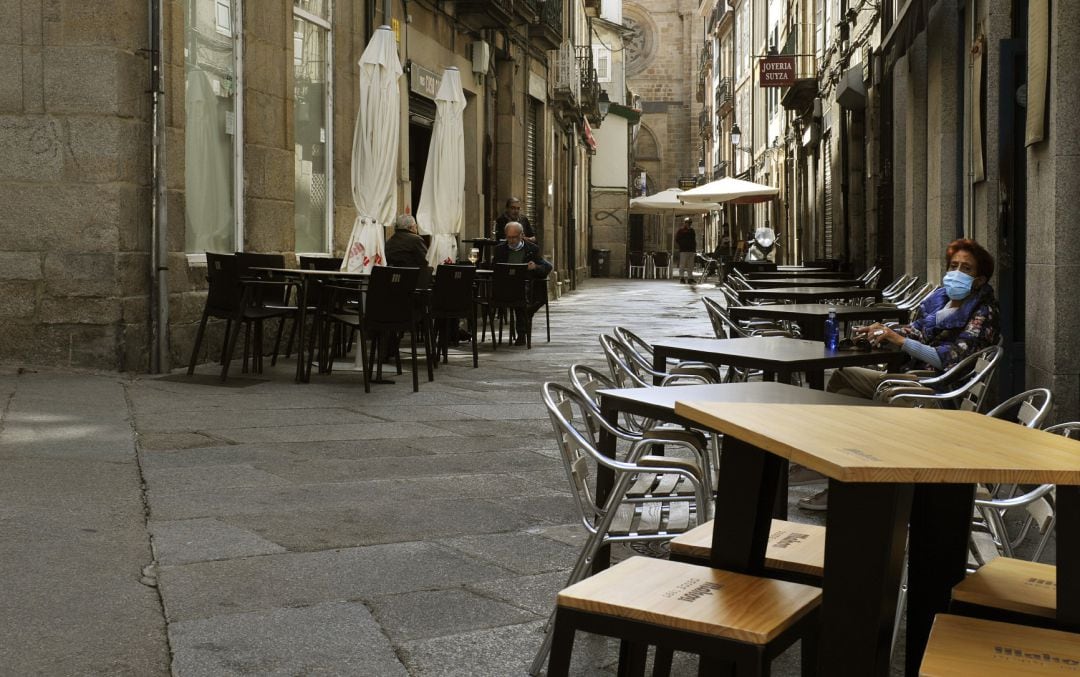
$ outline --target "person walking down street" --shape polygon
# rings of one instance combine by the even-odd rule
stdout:
[[[516,197],[511,197],[506,200],[504,212],[496,220],[496,225],[494,239],[499,240],[505,239],[505,228],[508,223],[512,222],[516,222],[520,224],[523,230],[525,240],[532,243],[536,243],[536,238],[534,230],[528,219],[521,212],[521,200]]]
[[[422,239],[417,233],[417,225],[415,220],[410,214],[401,214],[395,219],[394,224],[395,231],[392,237],[386,242],[385,251],[387,262],[390,266],[426,268],[428,266],[427,259],[427,247]]]
[[[858,367],[845,367],[834,372],[826,386],[826,391],[857,397],[872,398],[881,381],[892,378],[904,378],[907,371],[930,369],[936,374],[944,372],[971,354],[995,344],[999,335],[999,310],[994,290],[989,281],[994,271],[994,258],[988,251],[972,239],[958,239],[949,244],[945,252],[946,270],[941,286],[920,304],[914,319],[910,324],[891,328],[879,323],[856,329],[876,348],[889,344],[910,356],[906,365],[898,374]],[[823,481],[824,477],[806,468],[792,464],[789,474],[789,487]],[[827,489],[813,496],[799,500],[798,507],[810,510],[825,510],[827,506]]]
[[[693,228],[692,219],[688,217],[683,220],[682,224],[675,237],[676,244],[679,254],[679,274],[681,283],[694,283],[694,276],[693,272],[697,248],[696,233]]]
[[[535,299],[546,298],[536,286],[545,285],[545,281],[552,269],[552,264],[543,258],[537,245],[525,239],[523,225],[512,220],[505,225],[505,240],[494,248],[493,263],[526,264],[533,277],[532,284],[534,304],[528,309],[515,309],[515,323],[517,330],[515,345],[526,345],[526,335],[531,324],[532,314],[543,304],[535,305]]]

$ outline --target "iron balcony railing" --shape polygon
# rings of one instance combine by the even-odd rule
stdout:
[[[556,34],[562,34],[563,26],[563,0],[545,0],[538,2],[539,8],[540,23],[548,28]],[[493,2],[498,2],[502,0],[490,0]]]
[[[719,79],[716,89],[715,98],[715,106],[718,111],[725,106],[731,104],[733,96],[732,79],[729,77],[724,77]]]
[[[577,103],[581,97],[581,71],[577,61],[575,48],[572,42],[565,39],[554,54],[555,64],[555,94],[568,97],[572,102]]]

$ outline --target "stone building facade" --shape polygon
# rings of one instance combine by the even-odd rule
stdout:
[[[0,144],[6,152],[0,183],[7,207],[0,219],[0,361],[162,372],[187,362],[206,295],[204,251],[281,252],[290,265],[297,254],[341,255],[356,217],[351,191],[352,136],[358,103],[358,61],[376,26],[391,26],[402,66],[400,151],[394,178],[398,188],[397,212],[416,209],[434,113],[434,86],[447,66],[459,69],[465,94],[465,217],[461,238],[483,236],[510,194],[529,198],[528,211],[558,272],[553,289],[569,288],[587,272],[588,156],[581,118],[595,108],[595,97],[560,98],[555,74],[561,45],[588,45],[587,18],[600,4],[583,0],[524,0],[514,3],[363,0],[102,0],[98,2],[0,2],[0,59],[5,67],[0,95]],[[211,359],[220,344],[220,327],[214,326],[197,360]],[[593,68],[575,50],[572,69]]]

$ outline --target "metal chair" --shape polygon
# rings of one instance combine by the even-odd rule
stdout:
[[[879,384],[873,399],[895,405],[918,407],[949,407],[978,412],[982,409],[984,396],[988,388],[989,382],[1003,353],[1002,346],[991,346],[971,354],[939,376],[922,376],[912,375],[910,379],[900,378],[886,379]]]
[[[652,365],[654,357],[654,351],[650,344],[632,331],[624,327],[616,326],[613,330],[613,335],[629,352],[636,353],[639,362]],[[718,368],[714,365],[703,362],[691,361],[669,361],[667,372],[674,374],[696,374],[715,383],[721,382],[721,376]]]
[[[672,439],[648,439],[633,443],[623,460],[610,459],[599,452],[596,431],[599,425],[589,405],[580,394],[565,386],[549,382],[542,385],[542,397],[550,418],[577,512],[587,537],[568,577],[567,587],[587,577],[597,552],[603,547],[615,543],[667,541],[706,519],[697,517],[699,510],[708,503],[700,468],[692,461],[664,456],[648,456],[647,451],[656,444],[675,447],[683,446],[683,441]],[[540,647],[529,668],[529,674],[538,675],[550,650],[554,630],[553,611]],[[602,471],[613,474],[612,488],[602,501],[594,489],[595,476]]]
[[[430,315],[433,321],[439,321],[443,325],[438,333],[437,359],[440,354],[444,363],[448,361],[449,332],[456,332],[459,320],[466,319],[468,323],[474,368],[478,366],[477,331],[476,305],[473,298],[473,290],[477,269],[471,265],[456,265],[440,264],[436,270],[435,281],[430,302]]]
[[[636,276],[643,278],[644,280],[646,267],[646,256],[644,252],[630,252],[628,258],[628,277],[633,278]]]
[[[651,257],[654,271],[654,277],[657,279],[666,279],[670,278],[670,264],[671,260],[670,253],[666,251],[659,251],[653,253]]]

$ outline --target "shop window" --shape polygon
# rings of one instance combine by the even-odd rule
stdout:
[[[294,205],[295,251],[307,253],[330,253],[332,217],[331,140],[332,136],[331,101],[331,27],[328,19],[329,1],[297,0],[294,6],[293,40],[294,88]]]
[[[200,260],[206,251],[233,252],[240,237],[237,224],[242,222],[236,177],[240,176],[241,132],[239,65],[239,31],[232,31],[240,11],[239,0],[190,0],[184,4],[185,70],[185,249],[194,260]]]

